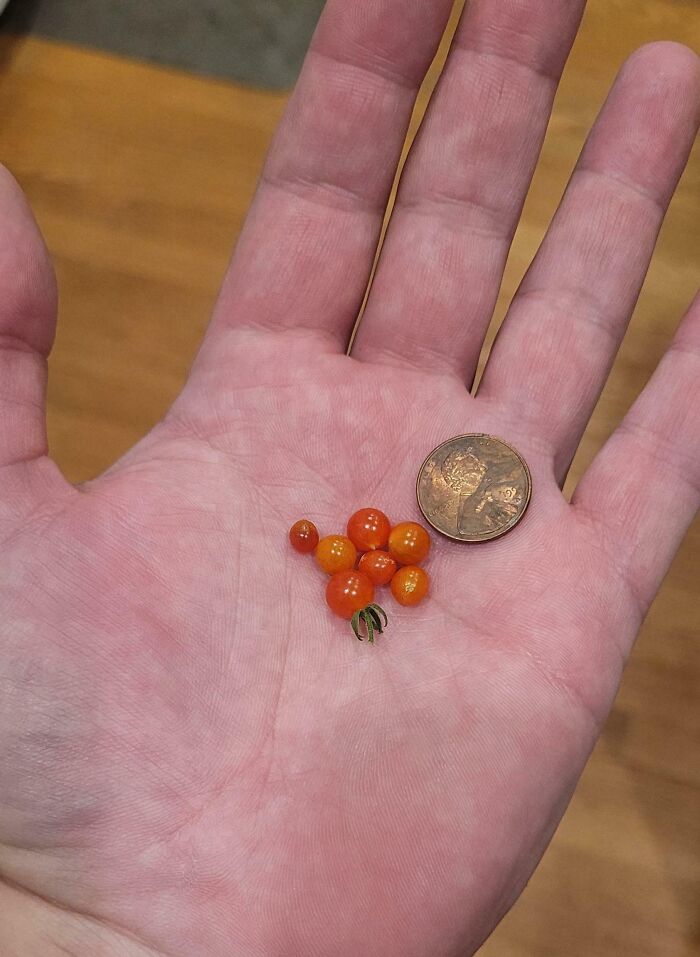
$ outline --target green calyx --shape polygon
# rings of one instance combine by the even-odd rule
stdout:
[[[388,622],[387,616],[384,610],[379,606],[375,604],[371,604],[353,614],[351,622],[351,626],[355,635],[360,641],[364,640],[362,633],[363,628],[366,633],[367,641],[374,644],[375,634],[382,634]]]

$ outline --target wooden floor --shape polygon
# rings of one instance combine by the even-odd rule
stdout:
[[[51,367],[49,420],[52,452],[71,480],[95,476],[160,417],[179,388],[205,325],[234,237],[240,228],[270,135],[285,103],[282,95],[263,94],[37,40],[4,40],[0,46],[0,157],[24,184],[56,260],[62,297],[60,329]],[[628,670],[617,705],[563,824],[527,892],[482,952],[489,957],[680,957],[700,953],[700,640],[700,527],[695,524],[653,610]],[[638,44],[656,38],[682,39],[700,48],[700,10],[697,0],[593,0],[558,99],[542,162],[513,251],[499,307],[500,316],[553,211],[589,125],[621,60]],[[672,208],[630,334],[574,467],[576,476],[614,426],[652,370],[700,279],[700,153],[696,153]]]

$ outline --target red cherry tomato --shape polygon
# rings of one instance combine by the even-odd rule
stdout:
[[[385,514],[376,508],[365,508],[354,513],[348,521],[347,530],[348,536],[360,552],[364,552],[384,548],[387,544],[391,527],[389,520]]]
[[[413,522],[405,522],[399,524],[392,529],[389,538],[389,553],[399,565],[419,565],[427,556],[431,545],[429,533],[420,525]]]
[[[374,596],[374,587],[368,576],[362,572],[352,570],[339,572],[333,575],[328,583],[326,591],[326,602],[335,615],[350,620],[354,614],[372,604]]]
[[[420,604],[429,592],[429,579],[427,573],[421,568],[417,566],[407,566],[399,569],[391,580],[391,590],[394,597],[399,604],[410,607]]]
[[[391,581],[397,569],[397,565],[393,558],[385,551],[380,550],[366,552],[361,558],[358,567],[360,571],[366,573],[375,586],[381,586],[388,585]]]
[[[289,531],[289,539],[292,546],[296,551],[305,554],[313,552],[318,544],[319,540],[319,535],[316,526],[308,520],[304,519],[296,522]]]
[[[316,559],[322,570],[331,575],[341,571],[346,571],[354,568],[357,557],[357,551],[353,543],[346,536],[338,535],[329,535],[320,540],[316,548]]]

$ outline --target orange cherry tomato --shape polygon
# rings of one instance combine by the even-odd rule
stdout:
[[[304,519],[296,522],[289,531],[289,539],[292,546],[296,551],[305,554],[313,552],[318,544],[319,540],[319,535],[316,526],[308,520]]]
[[[320,540],[316,548],[315,557],[322,570],[332,575],[338,572],[354,569],[357,557],[357,551],[354,544],[346,536],[338,535],[329,535]]]
[[[362,572],[351,570],[339,572],[333,575],[328,583],[326,591],[326,602],[335,615],[350,620],[354,614],[372,604],[374,596],[374,587],[368,576]]]
[[[348,536],[360,552],[364,552],[384,548],[387,544],[391,528],[390,521],[384,513],[374,508],[364,508],[354,513],[348,521],[347,530]]]
[[[380,550],[366,552],[360,559],[358,566],[359,570],[366,573],[375,586],[383,586],[389,584],[397,570],[397,565],[393,558],[385,551]]]
[[[429,579],[427,573],[421,568],[417,566],[406,566],[398,569],[391,582],[391,590],[394,597],[400,605],[412,607],[420,604],[429,592]]]
[[[392,529],[389,538],[389,553],[399,565],[414,565],[419,564],[427,557],[431,543],[429,533],[420,525],[413,522],[405,522],[399,524]]]

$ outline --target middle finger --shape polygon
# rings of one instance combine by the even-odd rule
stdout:
[[[582,0],[473,0],[462,19],[444,72],[403,175],[402,182],[366,310],[353,348],[353,356],[401,365],[447,369],[472,377],[499,291],[508,252],[543,141],[556,89],[586,3]]]

